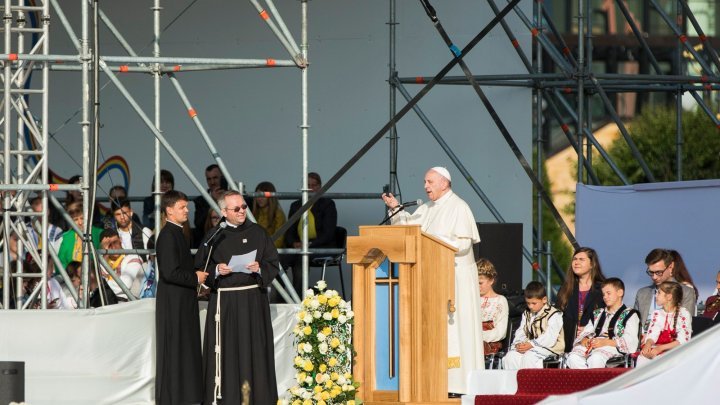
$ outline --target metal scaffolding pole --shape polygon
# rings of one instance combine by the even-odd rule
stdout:
[[[301,71],[301,123],[300,127],[301,131],[302,165],[301,169],[302,179],[302,197],[301,201],[303,206],[307,205],[308,199],[308,139],[309,133],[308,110],[308,67],[306,64]],[[301,296],[304,296],[305,292],[308,288],[308,269],[309,265],[308,238],[308,210],[300,210],[302,213],[302,233],[301,237],[302,249],[302,287]],[[304,60],[308,61],[308,49],[307,4],[308,0],[301,0],[301,56]],[[297,269],[293,269],[294,277],[298,276]],[[273,240],[278,238],[273,234]]]

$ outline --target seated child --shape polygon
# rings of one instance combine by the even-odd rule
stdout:
[[[554,354],[562,354],[564,350],[564,336],[562,332],[563,325],[562,312],[554,307],[549,306],[545,288],[540,282],[532,281],[526,287],[524,291],[525,300],[528,308],[523,313],[520,326],[517,330],[509,351],[503,359],[503,369],[543,368],[543,359]]]
[[[507,299],[502,295],[497,294],[493,289],[493,285],[497,276],[497,272],[493,264],[487,259],[482,258],[477,261],[477,266],[479,285],[481,300],[481,311],[483,335],[484,353],[485,355],[497,353],[502,347],[502,341],[506,337],[509,312]]]
[[[637,366],[640,367],[648,363],[659,355],[671,349],[689,341],[692,333],[691,314],[681,305],[683,293],[681,285],[676,282],[667,281],[659,284],[656,294],[656,304],[662,306],[651,315],[650,325],[643,344],[641,352],[637,360]]]
[[[602,282],[601,289],[606,307],[594,310],[590,321],[584,328],[574,343],[573,349],[569,354],[567,360],[568,367],[572,369],[604,368],[609,359],[624,354],[634,353],[637,349],[639,342],[639,314],[636,310],[626,307],[623,303],[625,288],[624,283],[618,278],[609,278]]]

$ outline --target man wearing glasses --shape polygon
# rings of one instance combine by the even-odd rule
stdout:
[[[251,221],[246,220],[247,206],[241,194],[235,191],[227,191],[217,202],[226,221],[209,230],[195,257],[195,267],[201,269],[207,264],[208,277],[206,283],[212,290],[209,301],[204,343],[205,392],[204,403],[210,404],[221,398],[225,404],[240,404],[242,400],[242,381],[248,381],[251,386],[251,404],[276,404],[278,397],[274,361],[274,343],[267,288],[279,272],[278,253],[272,240],[264,229]]]
[[[645,262],[647,266],[646,273],[651,279],[654,284],[639,289],[637,293],[634,308],[639,311],[643,334],[647,331],[649,316],[657,309],[662,308],[655,301],[657,286],[666,281],[678,282],[674,276],[675,265],[673,255],[669,250],[655,248],[646,257]],[[696,295],[694,289],[680,282],[683,292],[683,297],[681,305],[687,309],[689,313],[695,315]]]

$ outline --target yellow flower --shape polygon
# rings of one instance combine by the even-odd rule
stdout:
[[[332,331],[330,327],[328,326],[327,326],[323,328],[322,333],[326,336],[327,336],[331,335]]]
[[[330,367],[335,367],[333,366],[337,365],[337,359],[335,357],[331,357],[328,362],[328,363]]]
[[[320,364],[319,369],[320,372],[324,373],[327,369],[327,365],[323,363],[324,364]]]
[[[336,372],[332,372],[331,375],[331,379],[332,381],[336,381],[339,377],[339,374]]]
[[[322,387],[320,385],[316,385],[313,389],[314,392],[316,393],[320,393],[322,391]]]
[[[320,400],[316,403],[319,405],[326,405],[326,402],[322,400]]]
[[[303,329],[303,333],[306,335],[310,335],[312,332],[312,328],[309,326],[305,326]]]
[[[326,304],[328,300],[326,299],[328,298],[323,295],[319,295],[317,299],[320,304]]]
[[[340,344],[340,340],[337,338],[333,338],[330,342],[330,346],[333,348],[337,348]]]
[[[344,375],[345,378],[349,380],[350,379],[352,378],[352,374],[350,372],[346,372]]]
[[[293,401],[292,405],[303,405],[301,401],[301,400],[298,399],[298,400]]]
[[[301,311],[297,314],[297,317],[299,320],[303,320],[306,314],[306,312],[305,311]]]
[[[332,318],[337,319],[340,314],[338,309],[336,308],[331,311]]]
[[[307,399],[303,401],[303,405],[313,405],[311,400],[309,399]],[[354,403],[352,404],[354,405]]]
[[[322,399],[325,400],[329,399],[330,398],[330,394],[326,391],[323,391],[321,394]],[[320,401],[324,404],[326,402],[322,401]]]
[[[306,361],[304,365],[303,369],[308,372],[313,371],[314,367],[314,366],[311,361],[307,360]]]
[[[340,300],[340,297],[333,297],[328,301],[328,305],[331,307],[335,307],[339,304]]]
[[[355,401],[354,400],[350,400],[346,402],[346,405],[355,405]]]

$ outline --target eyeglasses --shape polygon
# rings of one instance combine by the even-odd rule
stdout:
[[[658,277],[662,275],[669,267],[670,266],[668,266],[663,269],[664,270],[653,271],[648,268],[646,270],[646,274],[651,277],[656,276]]]
[[[231,208],[228,207],[224,209],[227,211],[231,211],[237,213],[241,211],[242,210],[246,210],[248,207],[248,205],[244,203],[243,204],[237,207]]]

